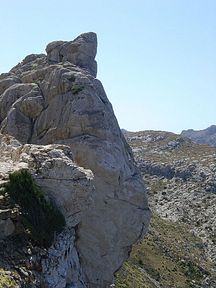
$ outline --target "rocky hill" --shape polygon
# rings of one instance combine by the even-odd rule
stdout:
[[[72,287],[84,288],[109,287],[114,281],[114,274],[128,257],[133,244],[141,240],[147,232],[150,216],[143,180],[136,166],[130,149],[119,127],[110,103],[99,80],[96,79],[97,65],[95,59],[97,48],[97,40],[96,33],[84,33],[72,41],[56,41],[49,44],[46,49],[47,54],[29,55],[9,72],[0,75],[0,157],[0,178],[2,186],[0,204],[0,228],[1,232],[0,265],[0,287],[53,287],[57,288]],[[13,187],[8,190],[14,195],[17,189],[24,192],[18,193],[18,200],[27,189],[40,207],[31,207],[42,213],[44,206],[52,210],[51,202],[64,215],[66,225],[61,233],[54,232],[52,246],[46,247],[34,244],[34,235],[39,240],[37,231],[41,231],[37,217],[32,211],[26,212],[28,205],[23,206],[7,193],[6,187]],[[13,186],[11,173],[24,168],[31,172],[26,181],[18,174],[18,186]],[[36,184],[31,180],[31,174]],[[33,223],[28,222],[33,218]],[[42,231],[41,236],[46,233]]]
[[[147,187],[149,203],[154,215],[147,240],[135,247],[128,262],[124,266],[117,276],[117,287],[133,287],[144,288],[161,287],[165,288],[170,287],[184,288],[189,287],[216,287],[216,245],[216,174],[216,148],[205,145],[198,145],[187,139],[173,133],[158,131],[144,131],[142,132],[125,132],[125,136],[131,147],[138,165],[142,172]]]
[[[190,139],[194,142],[200,144],[208,144],[208,145],[216,147],[216,125],[214,125],[202,130],[192,130],[194,129],[184,130],[182,131],[181,136],[186,137]]]

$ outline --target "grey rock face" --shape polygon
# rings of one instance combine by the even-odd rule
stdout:
[[[62,164],[63,155],[59,151],[51,152],[58,156],[51,160],[43,160],[39,166],[43,177],[36,177],[39,184],[59,205],[67,219],[68,228],[73,229],[76,224],[76,238],[75,245],[87,287],[108,287],[113,281],[113,275],[128,257],[132,244],[142,239],[147,231],[150,215],[144,187],[142,179],[135,165],[131,151],[120,130],[111,105],[99,80],[95,79],[96,73],[95,58],[97,45],[96,34],[92,33],[84,33],[71,42],[58,41],[50,43],[47,47],[47,58],[40,56],[29,57],[27,63],[23,62],[11,70],[23,83],[9,88],[0,97],[1,125],[1,132],[15,136],[20,142],[46,145],[55,143],[67,145],[72,153],[73,166]],[[95,188],[89,190],[87,177]],[[36,160],[41,158],[42,151],[36,154]],[[11,95],[10,89],[15,92],[7,100],[7,95]],[[75,170],[73,164],[78,166]],[[71,196],[65,198],[64,194]],[[48,287],[53,287],[50,283]]]
[[[0,97],[0,119],[5,121],[2,121],[2,130],[5,133],[11,134],[24,143],[28,143],[31,132],[33,126],[33,122],[43,109],[44,103],[43,97],[37,84],[30,83],[32,84],[15,84],[8,88]],[[10,112],[8,114],[7,112],[9,108]]]
[[[67,229],[58,236],[54,244],[50,248],[48,252],[48,257],[42,261],[42,264],[45,281],[48,287],[52,287],[61,288],[66,286],[80,288],[86,288],[85,282],[77,251],[75,244],[76,239],[75,230],[73,229]]]
[[[97,49],[97,39],[96,34],[91,32],[92,33],[86,33],[82,34],[74,40],[69,42],[61,41],[55,41],[48,44],[46,49],[48,61],[51,63],[55,63],[64,62],[68,61],[82,68],[87,69],[95,78],[97,73],[97,64],[94,59],[96,55]]]

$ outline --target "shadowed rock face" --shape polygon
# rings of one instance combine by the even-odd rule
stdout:
[[[65,144],[70,147],[74,164],[91,170],[94,188],[91,193],[91,199],[87,207],[78,209],[71,204],[71,208],[67,206],[67,211],[71,209],[70,216],[79,212],[79,221],[68,221],[68,229],[76,227],[76,254],[79,259],[83,273],[80,277],[86,281],[82,285],[80,280],[75,281],[78,287],[108,287],[113,281],[113,275],[128,257],[132,244],[142,239],[147,231],[150,215],[142,178],[134,163],[131,151],[120,130],[111,105],[99,80],[96,79],[96,63],[95,58],[97,47],[96,33],[84,33],[71,42],[61,41],[56,41],[49,44],[46,49],[47,55],[32,55],[28,56],[8,73],[0,76],[0,110],[1,132],[13,136],[22,143],[43,145],[52,144]],[[53,194],[58,206],[58,194],[50,188],[47,181],[38,184],[40,184],[49,195]],[[59,195],[64,194],[65,185],[59,185]],[[73,266],[67,274],[73,275]],[[77,280],[80,273],[76,273]],[[58,161],[53,164],[58,166]],[[49,287],[53,287],[49,281]]]

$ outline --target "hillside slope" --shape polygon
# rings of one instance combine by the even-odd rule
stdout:
[[[138,287],[142,288],[161,287],[176,287],[180,288],[189,287],[216,287],[216,250],[215,246],[216,238],[216,149],[207,145],[201,145],[195,144],[190,140],[169,132],[155,131],[145,131],[141,132],[125,132],[125,136],[133,151],[136,160],[142,172],[147,187],[150,206],[155,216],[151,222],[150,232],[146,240],[133,250],[129,261],[119,273],[117,279],[117,287]]]

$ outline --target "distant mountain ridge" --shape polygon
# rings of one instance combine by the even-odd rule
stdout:
[[[200,144],[207,144],[211,146],[216,147],[216,125],[211,125],[211,126],[205,129],[201,130],[195,130],[191,129],[187,130],[183,130],[181,133],[181,136],[186,137],[190,139],[194,142]]]

